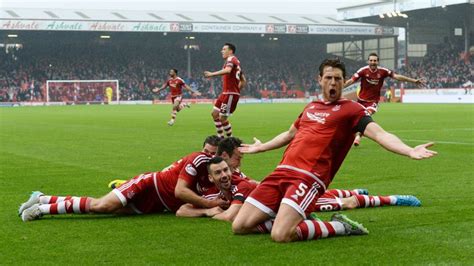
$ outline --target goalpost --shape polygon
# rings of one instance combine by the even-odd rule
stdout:
[[[119,103],[120,99],[119,80],[47,80],[46,85],[46,103],[53,102],[80,103],[86,104],[95,103],[109,103],[106,91],[110,88],[112,89],[112,95],[111,102],[115,103]]]

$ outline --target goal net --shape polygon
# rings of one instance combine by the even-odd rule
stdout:
[[[113,103],[118,103],[120,99],[119,83],[118,80],[47,80],[46,85],[46,102],[62,102],[79,104],[108,103],[109,101],[109,96],[111,95],[110,101]]]

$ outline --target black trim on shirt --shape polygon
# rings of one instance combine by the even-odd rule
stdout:
[[[363,134],[366,128],[369,123],[374,122],[371,116],[363,116],[359,121],[356,127],[356,131],[361,133],[362,134]]]
[[[233,200],[237,200],[243,203],[245,202],[245,198],[243,196],[237,195],[238,196],[234,196],[233,199]]]

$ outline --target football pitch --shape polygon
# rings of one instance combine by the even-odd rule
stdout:
[[[118,106],[79,106],[0,108],[0,195],[2,200],[0,216],[0,264],[216,264],[372,264],[376,265],[399,264],[474,264],[474,192],[474,105],[383,104],[373,119],[412,146],[429,141],[437,142],[432,149],[440,152],[437,157],[422,161],[416,161],[389,153],[368,139],[363,139],[360,146],[351,150],[330,188],[366,188],[375,195],[413,194],[422,201],[422,207],[391,207],[358,209],[344,212],[347,216],[364,224],[371,233],[366,236],[336,237],[314,241],[280,244],[272,242],[269,235],[236,236],[232,234],[230,224],[206,218],[177,218],[172,214],[131,216],[95,215],[76,215],[44,216],[41,220],[24,223],[17,215],[18,206],[27,199],[33,189],[52,195],[101,196],[109,192],[107,185],[111,179],[127,179],[144,172],[160,170],[186,154],[200,150],[205,137],[215,132],[210,113],[211,105],[195,105],[178,114],[176,125],[170,127],[166,123],[169,119],[170,105]],[[248,144],[254,136],[266,141],[288,128],[302,110],[304,104],[241,104],[231,119],[234,134]],[[261,154],[245,155],[242,161],[242,172],[259,181],[273,170],[280,160],[283,149]],[[323,213],[319,216],[326,220],[333,213]]]

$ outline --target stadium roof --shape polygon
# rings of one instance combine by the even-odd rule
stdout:
[[[321,15],[255,13],[197,12],[161,11],[113,10],[73,9],[5,8],[0,10],[0,29],[7,30],[41,30],[74,31],[149,32],[204,32],[227,33],[245,33],[302,34],[337,35],[377,35],[394,36],[398,35],[397,29],[390,27],[383,27],[373,24],[338,20],[334,17]]]
[[[223,23],[262,23],[267,24],[276,23],[326,25],[371,25],[371,24],[342,21],[330,16],[326,16],[310,14],[306,15],[294,14],[273,14],[245,13],[200,12],[158,11],[115,10],[95,10],[91,9],[87,10],[83,9],[46,9],[10,8],[5,8],[0,10],[0,19],[40,20],[67,20],[82,21],[86,20],[99,21],[132,21],[155,22],[190,22]]]
[[[344,20],[349,19],[354,19],[366,17],[377,16],[381,14],[394,11],[398,11],[403,12],[434,8],[439,7],[444,7],[453,5],[464,4],[474,4],[474,0],[393,0],[395,1],[387,0],[382,0],[380,1],[375,1],[368,3],[358,3],[358,4],[345,7],[338,8],[338,19]]]

